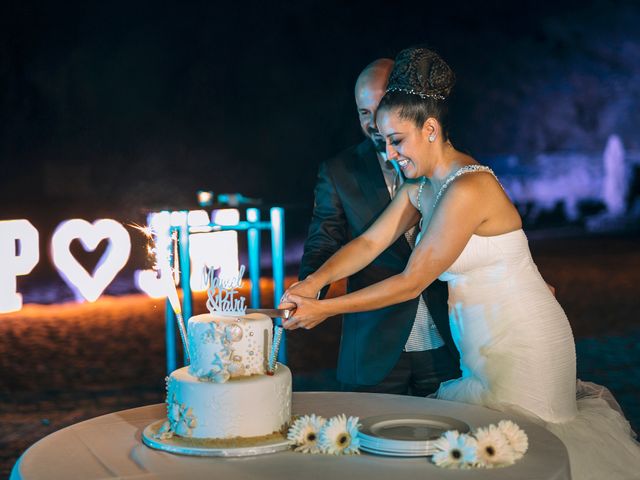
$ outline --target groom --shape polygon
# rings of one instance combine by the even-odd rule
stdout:
[[[458,353],[452,339],[448,324],[446,284],[436,281],[418,298],[379,310],[344,315],[342,329],[337,375],[345,390],[425,396],[435,391],[441,382],[460,376]],[[385,143],[375,124],[375,112],[384,93],[393,64],[391,59],[379,59],[367,66],[358,77],[355,88],[355,96],[360,124],[366,140],[320,165],[315,192],[315,201],[312,219],[304,249],[299,276],[301,280],[316,270],[335,252],[370,226],[389,203],[403,179],[398,168],[386,160]],[[353,291],[361,289],[403,271],[412,252],[412,237],[403,236],[366,268],[348,278],[347,291]]]

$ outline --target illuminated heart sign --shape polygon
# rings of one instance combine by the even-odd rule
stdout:
[[[95,301],[101,294],[127,262],[131,248],[130,236],[124,227],[113,219],[99,219],[92,224],[82,219],[72,219],[59,224],[51,239],[52,259],[62,278],[74,292],[78,300],[86,299],[91,302]],[[98,263],[92,275],[80,264],[70,251],[71,242],[75,239],[79,240],[87,251],[94,251],[102,240],[108,240],[108,246]]]

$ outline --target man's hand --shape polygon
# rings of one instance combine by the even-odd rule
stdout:
[[[304,297],[288,292],[283,295],[283,303],[280,304],[279,308],[291,308],[292,304],[295,309],[291,317],[283,321],[283,327],[287,330],[291,330],[299,328],[310,329],[316,326],[328,318],[330,315],[323,306],[323,302],[314,298]]]
[[[283,308],[287,309],[291,308],[291,302],[283,303],[288,295],[292,294],[304,297],[317,298],[319,293],[321,289],[308,277],[307,279],[297,282],[293,284],[286,290],[281,299],[281,302],[278,308]]]

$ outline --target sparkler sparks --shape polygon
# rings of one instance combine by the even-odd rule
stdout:
[[[147,250],[149,256],[155,256],[155,261],[153,269],[160,273],[159,277],[164,288],[164,292],[171,306],[176,318],[185,354],[189,363],[189,354],[188,341],[185,324],[182,315],[182,311],[181,304],[176,286],[180,278],[179,269],[171,267],[169,252],[173,251],[174,262],[178,257],[177,232],[172,232],[171,237],[166,237],[163,242],[164,236],[160,235],[152,228],[148,226],[142,226],[135,224],[130,224],[130,226],[144,234],[148,241]],[[157,240],[154,242],[153,237]]]

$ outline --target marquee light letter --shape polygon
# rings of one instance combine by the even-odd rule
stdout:
[[[17,292],[16,276],[29,274],[39,260],[39,234],[35,227],[26,219],[0,221],[0,257],[3,261],[0,270],[0,313],[4,313],[21,310],[22,306],[22,295]]]
[[[134,274],[134,278],[137,288],[152,298],[160,298],[165,297],[167,293],[166,283],[161,280],[160,272],[169,272],[169,257],[171,244],[170,229],[172,222],[172,216],[170,212],[166,211],[149,214],[147,218],[148,225],[153,233],[153,237],[151,240],[154,244],[155,254],[155,258],[149,259],[156,264],[157,271],[149,269],[143,270],[136,270]]]
[[[61,223],[57,228],[52,237],[51,244],[53,262],[63,279],[74,292],[78,300],[86,299],[91,302],[96,300],[128,261],[131,245],[129,234],[121,224],[111,219],[99,219],[92,224],[82,219],[73,219]],[[82,266],[72,254],[69,247],[73,239],[78,239],[87,251],[94,251],[100,242],[105,239],[109,241],[107,248],[98,263],[92,275]]]
[[[218,232],[190,234],[189,252],[192,264],[190,283],[192,291],[203,291],[207,289],[202,273],[204,267],[220,269],[219,275],[224,278],[233,276],[239,270],[238,249],[238,233],[232,230]],[[211,212],[212,222],[219,225],[231,226],[239,224],[240,219],[239,211],[235,209],[222,209]],[[203,218],[201,225],[208,225],[208,218]]]
[[[239,269],[237,231],[228,231],[190,234],[189,239],[189,253],[191,261],[191,271],[190,286],[193,291],[202,291],[206,290],[202,272],[204,266],[215,269],[221,268],[220,275],[230,276]],[[185,223],[185,214],[189,227],[205,226],[209,224],[209,216],[205,210],[195,210],[187,212],[182,211],[170,212],[166,211],[150,214],[147,220],[149,226],[154,233],[155,246],[157,254],[156,262],[164,265],[168,260],[171,250],[171,239],[169,235],[171,226],[179,226]],[[134,275],[136,285],[142,291],[151,297],[158,298],[166,296],[166,289],[159,277],[159,273],[152,270],[137,270]],[[212,215],[212,222],[221,225],[237,225],[240,220],[239,210],[235,209],[213,210]]]

